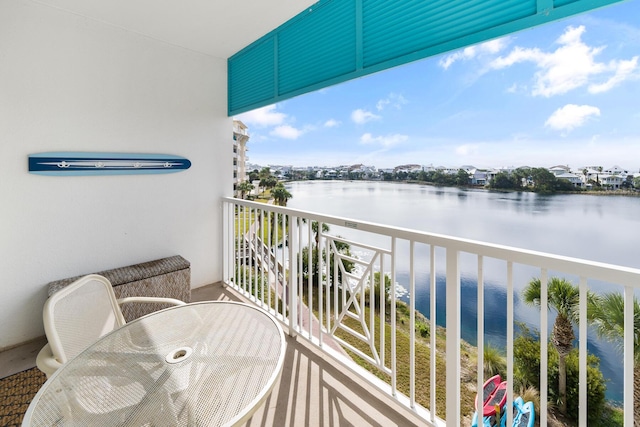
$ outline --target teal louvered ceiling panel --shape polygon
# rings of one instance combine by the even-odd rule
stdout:
[[[271,99],[274,95],[275,83],[275,72],[274,39],[267,39],[238,55],[233,61],[228,61],[228,81],[229,89],[228,102],[230,110],[233,110]]]
[[[303,21],[298,21],[283,29],[278,35],[278,94],[283,95],[302,88],[308,85],[315,84],[354,71],[356,66],[356,49],[354,41],[356,34],[356,25],[355,0],[345,2],[335,2],[335,7],[328,7],[330,3],[325,3],[323,7],[314,7],[312,12],[307,15],[307,19]]]
[[[427,57],[467,46],[617,2],[622,0],[322,0],[289,21],[228,59],[228,103],[229,115],[234,115],[290,98],[297,95]]]
[[[507,1],[485,0],[475,0],[453,1],[448,0],[430,1],[414,0],[398,1],[403,4],[402,8],[389,7],[389,0],[363,0],[363,32],[364,66],[369,66],[433,47],[480,31],[484,31],[515,20],[534,15],[536,11],[536,0],[511,0]]]
[[[572,3],[574,3],[580,0],[554,0],[554,7],[558,7],[566,5]]]

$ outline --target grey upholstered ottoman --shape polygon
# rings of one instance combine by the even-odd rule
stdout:
[[[179,299],[187,303],[191,301],[190,270],[190,262],[180,256],[170,257],[94,273],[104,276],[112,283],[115,295],[119,298],[134,296],[140,296],[163,297]],[[164,305],[136,303],[122,305],[123,314],[127,322],[165,307]],[[70,284],[82,276],[69,278],[55,281],[48,283],[48,295],[50,296],[58,290]]]

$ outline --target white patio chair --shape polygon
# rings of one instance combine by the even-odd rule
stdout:
[[[143,297],[132,297],[116,299],[111,282],[106,278],[95,273],[81,278],[50,296],[43,307],[43,317],[45,332],[48,342],[39,353],[36,360],[37,367],[49,377],[63,364],[74,357],[107,333],[122,326],[126,323],[120,308],[121,304],[133,302],[140,303],[155,303],[177,305],[184,305],[183,301],[171,298]]]

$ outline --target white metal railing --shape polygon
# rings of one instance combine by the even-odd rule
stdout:
[[[472,274],[477,285],[477,348],[484,349],[487,294],[486,282],[499,275],[506,294],[506,320],[507,408],[511,408],[514,397],[514,331],[516,287],[533,276],[541,279],[541,303],[538,317],[541,343],[549,342],[549,325],[547,283],[555,275],[577,280],[580,293],[578,333],[579,365],[579,425],[587,425],[587,292],[602,286],[618,285],[624,294],[624,373],[623,398],[625,426],[633,426],[634,330],[633,295],[640,287],[640,270],[434,234],[230,198],[223,201],[223,280],[287,325],[291,333],[300,335],[333,356],[346,367],[358,373],[414,411],[432,425],[457,425],[461,425],[461,290],[461,276]],[[416,302],[420,292],[429,292],[428,317],[429,342],[429,367],[417,366],[416,343]],[[407,289],[406,300],[409,313],[409,360],[399,361],[396,303],[399,296],[396,283]],[[540,378],[540,425],[546,425],[548,404],[547,345],[541,345]],[[437,284],[437,277],[445,277],[446,348],[436,348],[437,312],[441,310]],[[437,404],[436,382],[444,375],[446,379],[446,410]],[[483,373],[483,351],[478,351],[476,388],[480,392],[485,379]],[[365,361],[386,380],[382,382],[356,365],[351,356]],[[416,389],[416,377],[428,373],[428,398]],[[371,291],[371,285],[378,280],[382,290],[387,276],[390,280],[392,291],[387,295]],[[439,373],[436,363],[443,352],[447,370]],[[408,384],[401,385],[398,373],[409,368]],[[512,411],[506,411],[507,425],[512,425]],[[378,314],[371,308],[378,304]]]

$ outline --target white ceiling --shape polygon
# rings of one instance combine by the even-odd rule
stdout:
[[[316,0],[131,0],[35,0],[39,3],[64,10],[106,23],[165,42],[209,55],[226,59],[252,42],[274,29],[316,2]]]

